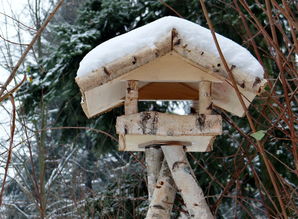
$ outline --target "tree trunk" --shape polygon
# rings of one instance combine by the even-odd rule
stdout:
[[[212,219],[214,218],[205,200],[204,194],[197,181],[184,152],[183,147],[179,146],[161,146],[164,153],[165,158],[172,174],[172,176],[175,182],[177,187],[180,192],[188,210],[190,217],[195,218],[208,219]]]
[[[149,204],[149,209],[146,216],[146,219],[156,218],[161,219],[169,219],[172,209],[175,198],[176,191],[175,184],[172,178],[171,173],[168,166],[166,161],[164,160],[162,164],[162,166],[160,172],[155,188],[150,205]]]

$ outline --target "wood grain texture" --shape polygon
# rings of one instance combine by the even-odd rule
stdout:
[[[146,219],[158,218],[159,219],[169,219],[171,215],[172,208],[174,203],[176,192],[175,184],[172,178],[171,173],[168,166],[166,161],[164,159],[159,175],[154,191],[149,207],[146,217]]]
[[[158,177],[160,172],[163,159],[163,154],[161,148],[154,147],[150,147],[145,149],[145,158],[147,173],[148,193],[148,197],[149,201],[151,200],[155,187],[157,180]]]
[[[207,204],[202,190],[198,183],[191,167],[186,157],[186,155],[182,147],[178,146],[174,147],[175,146],[161,146],[166,160],[178,190],[181,194],[190,216],[190,218],[203,219],[214,219],[213,215],[212,215],[208,205]]]
[[[139,145],[152,141],[172,141],[187,142],[191,142],[192,146],[186,146],[185,149],[188,152],[203,152],[210,151],[211,145],[211,144],[216,136],[168,136],[146,135],[124,135],[120,134],[119,137],[119,151],[145,151],[145,147],[139,147]]]
[[[222,132],[222,120],[220,115],[202,115],[198,114],[194,115],[181,115],[169,114],[151,111],[147,112],[142,112],[137,114],[127,115],[121,116],[117,118],[116,126],[116,130],[118,134],[145,135],[172,136],[203,136],[220,135]]]
[[[131,81],[127,81],[127,85],[126,92],[125,100],[124,104],[125,114],[126,115],[134,114],[138,112],[138,83],[137,81],[129,80]]]
[[[210,115],[212,111],[212,103],[211,86],[211,82],[207,81],[202,81],[200,82],[199,83],[199,96],[198,113],[201,114]]]

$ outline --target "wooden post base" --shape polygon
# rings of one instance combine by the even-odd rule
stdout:
[[[160,173],[163,158],[163,154],[162,151],[160,147],[150,147],[145,149],[145,158],[147,170],[147,178],[148,198],[150,202],[155,188],[156,183]]]
[[[146,219],[158,218],[161,219],[169,219],[172,209],[175,198],[176,192],[175,184],[172,178],[167,162],[164,159],[161,169],[153,194],[146,217]]]
[[[172,189],[176,186],[182,197],[184,201],[188,211],[191,218],[205,219],[212,219],[214,218],[206,202],[203,192],[196,179],[193,171],[187,159],[186,154],[184,150],[182,145],[161,145],[162,150],[164,155],[164,160],[157,183],[156,184],[146,218],[170,218],[170,214],[174,200],[176,190]],[[167,165],[164,164],[166,160]]]

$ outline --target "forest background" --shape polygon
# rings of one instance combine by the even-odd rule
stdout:
[[[0,96],[1,118],[0,153],[1,183],[0,204],[1,218],[144,218],[148,207],[144,159],[143,153],[117,152],[117,137],[114,129],[116,116],[124,114],[122,106],[94,119],[87,119],[80,106],[80,92],[74,80],[80,61],[95,46],[111,38],[146,24],[166,15],[182,17],[214,30],[240,44],[250,50],[263,66],[268,83],[263,94],[255,99],[244,118],[238,118],[217,108],[213,108],[214,113],[221,114],[224,120],[223,135],[217,138],[212,152],[204,153],[188,153],[189,159],[205,195],[212,212],[219,218],[295,218],[298,213],[297,179],[298,169],[297,139],[298,115],[297,86],[298,82],[297,65],[297,53],[298,49],[297,34],[298,26],[297,19],[298,5],[295,0],[247,0],[211,0],[205,1],[185,0],[89,0],[85,1],[75,0],[56,1],[28,0],[28,3],[21,13],[27,15],[25,20],[18,14],[0,11],[5,21],[1,26],[0,33],[1,67],[8,72],[8,77],[0,72]],[[190,111],[190,102],[146,102],[139,105],[141,110],[152,109],[165,112],[175,112],[182,107],[186,114]],[[173,218],[184,218],[188,215],[182,200],[178,195],[174,204]],[[202,3],[206,6],[208,13],[202,11]],[[206,15],[210,20],[212,25],[206,23]]]

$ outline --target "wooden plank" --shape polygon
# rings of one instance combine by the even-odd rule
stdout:
[[[124,75],[118,79],[125,80],[133,80],[155,82],[189,82],[206,80],[207,81],[217,82],[221,82],[225,79],[215,74],[211,75],[209,70],[201,66],[186,61],[182,56],[177,53],[173,51],[150,62],[139,67]]]
[[[210,150],[211,146],[210,144],[213,142],[214,136],[168,136],[146,135],[119,135],[119,150],[124,151],[145,151],[145,148],[140,148],[139,145],[147,142],[154,141],[176,141],[187,142],[191,142],[191,146],[184,147],[187,152],[205,152]]]
[[[181,136],[186,135],[190,136],[219,135],[222,133],[222,120],[220,115],[181,115],[169,114],[151,111],[147,112],[142,112],[137,114],[127,115],[121,116],[117,118],[116,127],[117,134],[151,135],[168,136]]]
[[[137,145],[141,148],[146,148],[146,147],[154,145],[154,146],[167,145],[174,145],[178,146],[176,145],[183,146],[191,146],[192,144],[192,143],[188,141],[189,142],[185,141],[160,141],[155,140],[147,142]]]
[[[82,103],[86,106],[83,108],[89,118],[113,108],[123,103],[124,102],[123,97],[125,97],[126,87],[125,82],[119,81],[114,81],[109,83],[108,83],[99,87],[94,88],[85,92],[84,99],[84,103]]]
[[[246,114],[245,113],[237,95],[234,88],[227,82],[219,84],[216,83],[212,84],[212,90],[213,104],[218,107],[230,112],[235,115],[242,117]],[[246,106],[248,107],[255,97],[256,95],[257,94],[249,90],[246,90],[238,86],[238,88],[240,91],[243,97]]]
[[[139,99],[142,100],[191,100],[198,99],[198,91],[190,87],[183,83],[165,82],[154,82],[146,85],[142,87],[139,91]]]
[[[171,41],[170,43],[171,35],[170,30],[169,33],[158,39],[155,44],[155,47],[147,47],[137,50],[135,53],[124,56],[112,62],[93,71],[86,75],[80,77],[76,77],[76,81],[82,91],[86,91],[95,87],[100,86],[113,80],[118,80],[121,76],[125,75],[131,71],[138,68],[143,65],[152,61],[159,58],[159,57],[164,55],[171,51]],[[137,80],[137,78],[130,78],[129,80]]]
[[[212,83],[211,94],[212,92],[212,101],[213,105],[229,112],[235,115],[240,117],[244,116],[244,111],[241,105],[233,87],[226,81],[222,83]],[[247,107],[249,107],[251,101],[255,98],[256,95],[257,94],[249,90],[245,90],[239,86],[238,87],[244,99],[244,101]],[[190,83],[184,83],[194,89],[198,90],[198,82],[194,82]]]
[[[189,61],[196,64],[195,65],[204,67],[208,72],[210,74],[214,76],[224,78],[228,80],[228,74],[219,56],[216,56],[206,51],[202,48],[194,48],[190,45],[185,44],[183,38],[179,38],[179,44],[175,44],[173,50],[185,58],[187,62]],[[239,86],[245,87],[245,90],[249,90],[256,94],[260,92],[264,87],[267,82],[265,79],[261,79],[248,73],[249,72],[243,72],[243,69],[238,67],[237,65],[231,64],[228,63],[230,69],[232,69],[235,78]]]

